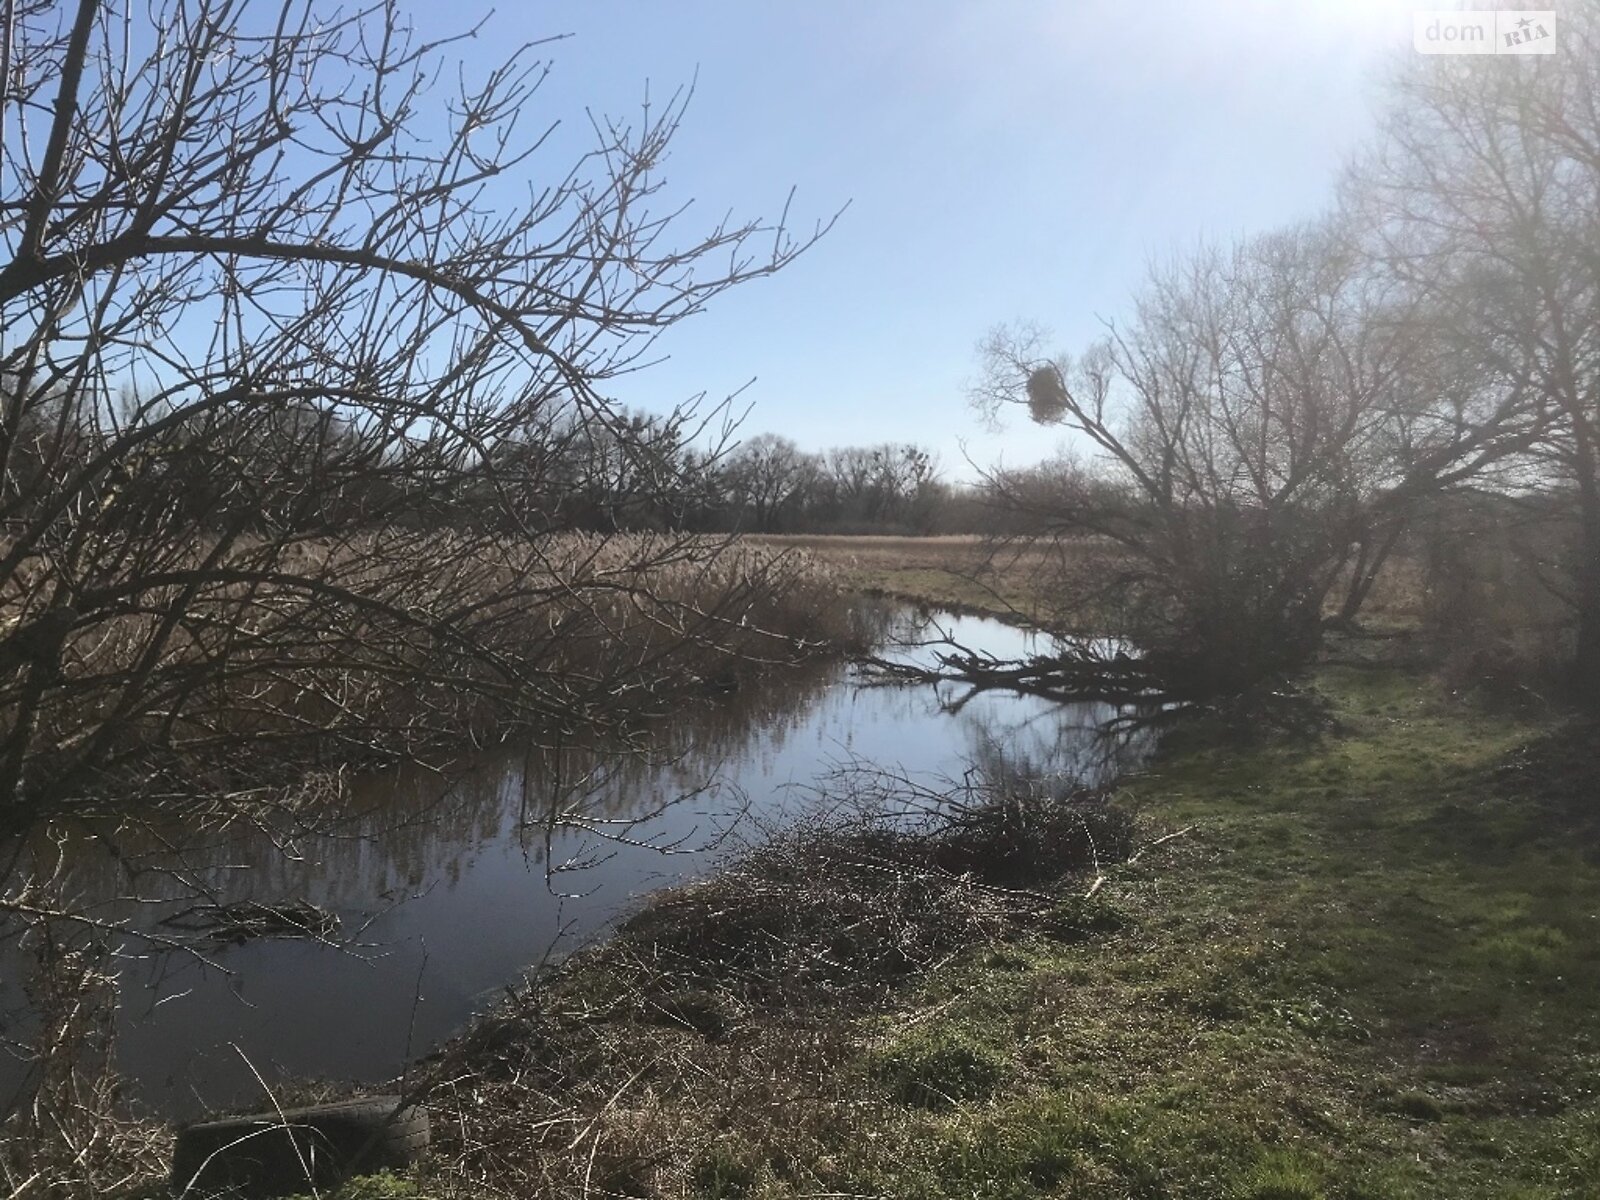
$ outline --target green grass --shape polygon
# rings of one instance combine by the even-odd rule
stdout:
[[[866,1010],[794,1020],[758,1015],[707,1034],[673,1023],[649,1025],[651,1075],[627,1097],[607,1086],[603,1152],[619,1153],[621,1194],[768,1197],[827,1194],[1008,1200],[1063,1196],[1259,1200],[1600,1196],[1600,820],[1590,744],[1569,734],[1561,751],[1518,752],[1557,731],[1555,721],[1490,714],[1454,701],[1424,678],[1393,671],[1326,669],[1316,678],[1339,724],[1316,742],[1233,744],[1214,731],[1192,726],[1144,773],[1125,782],[1121,800],[1142,815],[1146,839],[1189,826],[1193,830],[1109,871],[1091,902],[1079,877],[1060,885],[1061,922],[968,948]]]
[[[1101,895],[1123,917],[1112,940],[1033,944],[1023,969],[969,961],[928,982],[922,1004],[957,998],[917,1031],[922,1043],[1003,1047],[1016,1062],[1007,1079],[952,1111],[907,1106],[892,1155],[879,1152],[856,1190],[886,1194],[1015,1197],[1055,1195],[1299,1197],[1600,1195],[1600,946],[1600,870],[1558,806],[1534,800],[1525,784],[1493,768],[1537,728],[1453,705],[1421,680],[1397,674],[1327,672],[1321,678],[1344,727],[1315,746],[1222,747],[1197,731],[1123,791],[1153,822],[1195,831],[1114,874]]]
[[[901,1038],[870,1056],[870,1074],[896,1102],[915,1107],[940,1109],[991,1097],[1008,1072],[1004,1057],[994,1050],[964,1038],[959,1030],[940,1030],[932,1034],[918,1032]]]
[[[1600,1018],[1593,1003],[1600,981],[1600,872],[1556,812],[1493,768],[1537,728],[1454,705],[1421,680],[1397,674],[1325,672],[1320,684],[1335,703],[1343,729],[1314,746],[1212,746],[1198,729],[1123,792],[1155,824],[1196,829],[1113,876],[1098,899],[1119,917],[1081,945],[1055,940],[950,965],[911,1006],[944,1005],[916,1031],[917,1046],[976,1047],[1008,1068],[958,1104],[929,1106],[907,1090],[904,1073],[878,1076],[903,1113],[839,1190],[912,1196],[1355,1197],[1600,1195]]]

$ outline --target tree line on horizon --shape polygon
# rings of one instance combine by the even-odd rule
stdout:
[[[171,517],[220,530],[241,519],[254,533],[310,536],[387,523],[447,529],[486,524],[519,532],[829,533],[870,534],[978,533],[993,529],[998,513],[987,480],[968,485],[945,480],[935,453],[908,440],[806,451],[793,440],[770,432],[737,438],[682,410],[663,415],[619,409],[597,417],[568,406],[470,451],[442,457],[427,438],[399,437],[330,406],[298,401],[259,410],[245,406],[180,419],[136,455],[115,455],[104,471],[112,495],[139,496]],[[109,448],[109,429],[141,418],[144,402],[129,388],[116,399],[121,421],[99,420],[95,410],[109,407],[84,397],[59,397],[25,411],[0,493],[0,508],[12,527],[25,527],[34,502],[46,494],[47,477],[85,468]]]

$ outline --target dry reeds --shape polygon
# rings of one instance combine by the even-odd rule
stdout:
[[[162,791],[221,790],[320,765],[423,753],[440,744],[493,740],[512,727],[613,728],[660,709],[682,688],[726,680],[854,644],[857,636],[850,604],[832,573],[805,555],[706,539],[651,535],[557,535],[533,541],[387,529],[325,543],[230,549],[228,560],[190,576],[182,563],[129,585],[138,600],[71,621],[33,715],[23,791],[45,808],[127,788],[131,779],[148,794],[153,771]],[[42,582],[16,585],[2,605],[14,628],[40,621]],[[35,674],[15,674],[0,706],[20,710]],[[248,780],[229,764],[248,758]]]

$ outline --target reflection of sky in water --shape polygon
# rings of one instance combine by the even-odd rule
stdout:
[[[457,1027],[492,994],[559,944],[565,948],[600,930],[638,895],[708,867],[729,835],[742,840],[817,807],[819,786],[869,764],[938,788],[995,745],[1014,760],[1090,783],[1106,779],[1109,749],[1095,733],[1116,711],[1100,704],[1060,706],[1038,698],[986,691],[949,713],[958,686],[862,686],[849,668],[835,666],[712,701],[675,719],[659,736],[669,761],[496,753],[479,760],[448,790],[436,778],[367,780],[358,793],[368,811],[336,836],[239,836],[179,855],[161,847],[195,840],[188,829],[153,830],[118,866],[88,838],[75,847],[74,881],[83,896],[139,896],[144,927],[170,912],[197,882],[225,899],[301,897],[342,912],[357,944],[343,948],[278,939],[223,951],[218,971],[173,956],[133,958],[125,963],[119,1052],[123,1068],[150,1101],[181,1111],[249,1096],[252,1065],[270,1079],[281,1073],[379,1081]],[[941,617],[939,631],[976,650],[1011,659],[1036,651],[1033,636],[993,621]],[[540,818],[556,804],[581,816],[589,828],[552,831]],[[928,649],[886,649],[925,662]],[[126,903],[106,902],[102,915],[127,914]],[[146,868],[129,883],[127,862]],[[15,1004],[13,984],[0,1001]]]

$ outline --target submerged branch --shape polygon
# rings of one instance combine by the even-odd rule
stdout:
[[[1003,690],[1038,696],[1062,703],[1101,702],[1116,705],[1158,705],[1184,698],[1166,675],[1148,661],[1119,651],[1107,654],[1078,642],[1065,654],[1032,656],[1024,659],[1003,660],[975,652],[950,641],[951,650],[935,652],[936,667],[868,655],[855,660],[865,671],[885,681],[928,683],[950,682],[967,684],[973,690],[956,704],[964,704],[972,695],[989,690]]]

